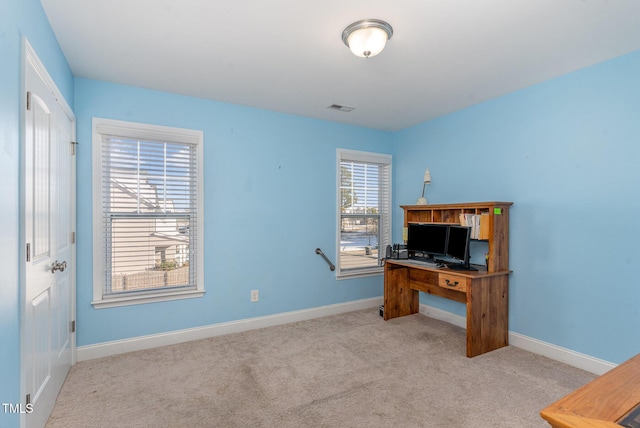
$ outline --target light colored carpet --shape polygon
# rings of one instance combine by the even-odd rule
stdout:
[[[549,427],[538,415],[541,409],[594,378],[592,374],[511,346],[470,359],[465,357],[465,333],[463,329],[418,314],[385,322],[371,309],[99,359],[79,363],[73,367],[61,391],[47,427],[218,427],[222,428],[247,427],[383,427],[404,428],[419,427],[478,428]]]

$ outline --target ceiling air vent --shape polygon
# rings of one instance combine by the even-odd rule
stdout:
[[[354,107],[345,106],[336,104],[333,104],[327,107],[327,108],[336,110],[344,112],[350,112],[355,109],[354,108]]]

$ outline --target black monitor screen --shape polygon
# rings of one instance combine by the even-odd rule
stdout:
[[[422,253],[428,255],[446,255],[448,229],[448,225],[430,224],[408,224],[408,231],[407,249],[409,253]]]
[[[469,227],[459,226],[450,226],[448,242],[446,254],[450,257],[463,261],[466,265],[468,263],[469,255],[470,229]]]

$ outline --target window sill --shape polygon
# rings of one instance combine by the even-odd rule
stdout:
[[[358,278],[374,276],[379,276],[384,274],[384,270],[382,268],[378,268],[380,269],[353,272],[341,273],[336,275],[336,280],[342,280]]]
[[[117,307],[159,302],[195,298],[199,298],[206,294],[204,290],[184,290],[180,291],[176,291],[148,294],[142,294],[131,296],[114,297],[92,301],[92,304],[95,309],[99,309]]]

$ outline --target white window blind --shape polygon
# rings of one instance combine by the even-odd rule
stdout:
[[[340,150],[338,154],[339,160],[338,180],[339,184],[338,200],[338,276],[357,275],[382,272],[379,261],[384,255],[384,250],[391,240],[391,156],[371,153]]]
[[[199,261],[200,242],[199,219],[201,212],[201,162],[199,158],[199,142],[169,134],[164,140],[162,132],[144,132],[126,127],[97,126],[99,146],[100,210],[99,262],[97,266],[101,266],[100,291],[97,296],[94,287],[94,301],[126,298],[130,296],[177,292],[202,289]]]

